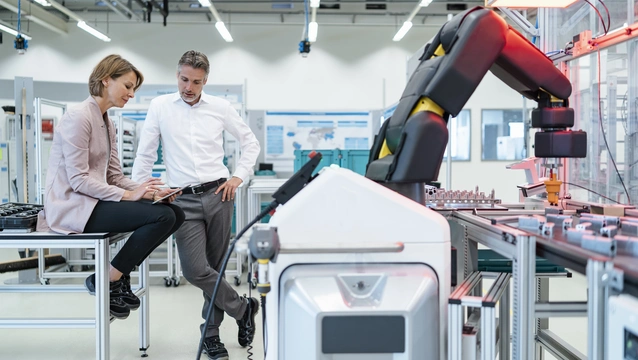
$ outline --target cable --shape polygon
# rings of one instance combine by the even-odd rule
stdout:
[[[266,358],[268,342],[267,341],[267,329],[266,308],[266,296],[261,296],[262,318],[263,329],[262,331],[264,350],[264,359]]]
[[[605,3],[601,0],[598,0],[602,5],[605,9],[607,14],[608,23],[607,21],[607,33],[606,31],[605,36],[610,29],[611,23],[610,12],[608,8]]]
[[[577,187],[592,193],[601,197],[608,200],[618,204],[624,205],[622,203],[605,196],[599,193],[585,187],[572,183],[567,182],[563,182],[563,185],[568,185]]]
[[[247,347],[247,351],[248,357],[247,355],[247,360],[255,360],[253,359],[254,353],[251,351],[253,350],[252,341]],[[249,310],[250,312],[250,309]]]
[[[236,243],[243,235],[250,228],[273,210],[275,210],[278,205],[277,201],[273,201],[256,217],[238,233],[230,244],[220,270],[218,279],[215,285],[211,298],[205,322],[203,327],[196,357],[196,360],[200,359],[203,348],[206,332],[208,325],[214,318],[212,318],[215,301],[220,285],[228,263],[234,249]]]
[[[602,24],[604,32],[604,34],[605,36],[608,32],[608,28],[606,25],[601,13],[600,12],[595,5],[594,5],[588,0],[582,0],[585,1],[587,3],[594,9],[598,16]],[[604,4],[604,2],[603,5],[607,8]],[[601,2],[602,4],[602,1],[600,1]]]
[[[598,92],[598,106],[599,124],[608,153],[610,159],[619,178],[627,197],[627,202],[631,205],[631,199],[628,191],[626,187],[623,179],[619,171],[608,143],[605,132],[603,124],[602,115],[602,109],[601,102],[602,104],[601,95],[601,70],[600,49],[601,48],[597,47],[597,56],[598,64],[597,68]],[[609,165],[608,170],[609,172]]]

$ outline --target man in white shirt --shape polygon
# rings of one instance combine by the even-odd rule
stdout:
[[[148,179],[157,157],[157,150],[161,139],[168,186],[172,187],[195,186],[186,189],[173,203],[182,207],[186,215],[186,221],[175,234],[184,276],[189,282],[203,290],[205,300],[201,316],[205,319],[211,296],[226,252],[229,245],[236,188],[252,173],[260,148],[258,140],[228,101],[203,93],[210,67],[207,57],[200,52],[187,51],[179,61],[177,75],[179,92],[160,96],[152,100],[143,128],[133,169],[133,179]],[[238,341],[241,346],[248,346],[254,338],[255,326],[254,320],[258,309],[258,301],[254,298],[241,297],[223,278],[215,301],[214,320],[206,330],[204,349],[210,359],[227,359],[228,353],[219,337],[219,328],[225,312],[236,319],[239,328]],[[232,178],[224,164],[223,133],[224,129],[233,135],[241,146],[242,154]]]

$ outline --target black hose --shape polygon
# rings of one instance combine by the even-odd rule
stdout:
[[[205,322],[203,326],[197,353],[196,356],[196,360],[200,359],[203,348],[206,332],[208,325],[214,318],[210,319],[212,314],[214,317],[213,310],[219,287],[223,278],[227,265],[236,244],[237,240],[241,238],[246,231],[276,208],[279,204],[275,201],[273,201],[256,217],[237,234],[231,243],[225,257],[221,268],[219,272],[219,276],[216,282],[210,302]]]

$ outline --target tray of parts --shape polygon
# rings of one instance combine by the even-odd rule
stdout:
[[[11,230],[24,229],[34,231],[36,227],[38,214],[43,209],[43,205],[34,204],[12,203],[7,203],[3,204],[0,204],[0,230]]]

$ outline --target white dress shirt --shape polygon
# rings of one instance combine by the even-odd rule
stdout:
[[[157,159],[157,149],[161,139],[164,163],[167,170],[167,186],[179,187],[204,183],[222,178],[230,178],[229,170],[223,163],[224,154],[223,141],[223,130],[227,131],[239,141],[242,153],[233,175],[245,181],[251,175],[260,150],[259,142],[251,130],[228,101],[217,97],[207,95],[202,92],[199,102],[192,106],[184,102],[178,93],[163,95],[152,100],[144,124],[131,176],[135,181],[142,182],[150,177],[153,165]]]

